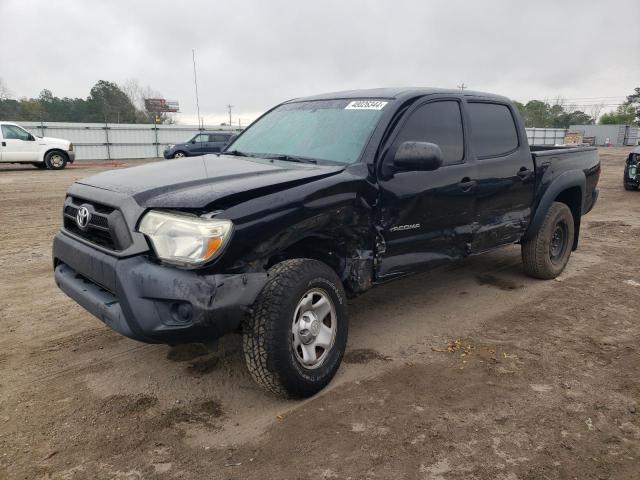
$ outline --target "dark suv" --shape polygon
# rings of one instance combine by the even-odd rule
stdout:
[[[211,153],[217,153],[222,151],[223,149],[236,134],[230,132],[202,131],[187,142],[169,146],[165,149],[164,154],[165,159],[179,158],[191,156],[196,156]]]

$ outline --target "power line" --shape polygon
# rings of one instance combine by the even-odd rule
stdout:
[[[594,100],[600,99],[621,98],[625,98],[629,95],[606,96],[592,97],[564,97],[560,95],[556,95],[555,98],[560,98],[566,100],[587,100],[596,99]]]

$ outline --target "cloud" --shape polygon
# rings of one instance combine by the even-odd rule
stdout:
[[[0,4],[2,59],[0,75],[17,96],[35,96],[45,87],[59,96],[86,96],[94,82],[103,78],[121,83],[130,77],[163,93],[166,98],[179,100],[185,118],[196,118],[191,49],[196,48],[201,111],[208,118],[227,119],[226,104],[233,104],[234,117],[249,119],[276,103],[294,97],[342,89],[399,85],[454,87],[462,82],[474,89],[496,92],[524,101],[532,98],[625,96],[640,84],[640,62],[635,60],[640,49],[640,36],[628,20],[640,17],[640,1],[620,1],[613,4],[597,1],[540,1],[536,2],[486,1],[329,1],[318,2],[246,0],[242,2],[119,0],[106,2],[2,0]]]

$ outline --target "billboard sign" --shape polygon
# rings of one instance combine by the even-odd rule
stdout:
[[[179,102],[175,101],[170,101],[165,99],[159,98],[149,98],[144,100],[145,108],[148,112],[161,113],[175,113],[179,111]]]

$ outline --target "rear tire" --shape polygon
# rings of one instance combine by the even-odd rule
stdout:
[[[568,262],[573,247],[575,227],[572,212],[566,204],[555,201],[551,206],[541,226],[535,236],[522,244],[522,258],[524,270],[530,276],[541,279],[552,279],[561,274]]]
[[[48,152],[45,157],[45,162],[46,168],[53,170],[61,170],[65,168],[67,163],[67,156],[63,152],[54,150],[55,151]]]
[[[335,272],[322,262],[309,259],[294,259],[284,261],[272,267],[268,273],[268,281],[253,305],[252,316],[243,324],[243,345],[246,363],[251,376],[258,384],[277,395],[293,398],[309,397],[324,388],[331,380],[339,368],[346,346],[348,331],[348,317],[346,297],[342,284]]]

